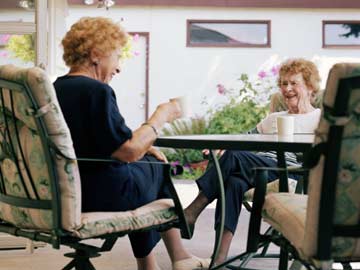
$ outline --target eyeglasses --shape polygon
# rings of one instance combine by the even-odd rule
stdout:
[[[299,80],[296,80],[292,81],[282,81],[280,84],[281,87],[286,87],[290,84],[292,87],[296,87],[302,85],[303,83],[303,82]]]

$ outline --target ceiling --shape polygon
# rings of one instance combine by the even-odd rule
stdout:
[[[289,0],[278,0],[274,1],[264,0],[115,0],[116,5],[135,5],[154,6],[158,5],[175,6],[191,6],[232,7],[271,7],[275,8],[277,7],[300,8],[360,8],[360,0]],[[18,0],[0,0],[0,9],[10,8],[12,9],[16,8],[21,9],[17,6]],[[84,4],[84,0],[67,0],[70,5],[80,5]]]
[[[0,8],[20,8],[17,5],[18,1],[10,0],[1,0],[0,3]]]

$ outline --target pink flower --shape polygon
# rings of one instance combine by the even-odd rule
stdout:
[[[278,64],[277,66],[275,66],[271,68],[271,72],[274,76],[278,75],[280,67]]]
[[[5,44],[7,43],[11,36],[12,35],[6,34],[2,35],[0,35],[0,43]]]
[[[225,87],[223,87],[225,86],[221,84],[217,84],[217,90],[219,94],[224,95],[226,91]]]
[[[172,167],[173,166],[180,165],[180,161],[176,160],[178,161],[175,161],[171,162]]]
[[[140,54],[140,52],[138,51],[134,51],[133,53],[135,56],[139,56]]]
[[[262,70],[262,71],[259,72],[258,75],[261,79],[265,78],[267,75],[267,73],[266,72]]]
[[[0,57],[8,58],[6,57],[8,57],[8,53],[5,51],[1,52],[0,53]]]
[[[133,41],[136,42],[139,40],[139,34],[135,34],[133,37]]]

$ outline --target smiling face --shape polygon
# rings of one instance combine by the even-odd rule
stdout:
[[[97,79],[105,83],[109,83],[115,74],[120,73],[120,50],[118,49],[108,54],[102,55],[97,55],[96,59],[92,62],[97,63],[95,67],[96,75]]]
[[[308,88],[301,73],[295,74],[287,74],[282,77],[280,81],[280,89],[290,113],[305,113],[312,110],[313,108],[311,104],[311,99],[312,89]]]

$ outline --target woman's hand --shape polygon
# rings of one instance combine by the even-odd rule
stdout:
[[[151,119],[153,118],[157,120],[157,121],[166,122],[171,122],[181,116],[181,109],[179,103],[175,101],[170,101],[172,102],[161,103],[163,104],[158,105],[156,110],[153,115],[149,121],[153,120]]]
[[[225,150],[221,149],[216,149],[218,150],[214,150],[216,156],[220,157],[224,154]],[[203,155],[208,156],[210,155],[210,151],[209,149],[205,149],[203,150],[202,151]]]
[[[152,155],[153,156],[157,159],[161,161],[165,161],[163,162],[168,163],[168,161],[165,155],[160,151],[156,148],[152,146],[151,146],[147,152],[148,155]]]
[[[146,120],[147,125],[143,125],[134,131],[132,138],[128,140],[119,147],[111,156],[115,158],[124,161],[129,162],[133,162],[138,160],[145,155],[144,154],[148,153],[154,156],[160,160],[166,161],[166,157],[162,153],[157,150],[153,150],[151,146],[155,140],[157,136],[157,130],[161,129],[165,122],[170,122],[181,116],[181,110],[178,102],[168,102],[159,105],[156,110],[147,121]]]

